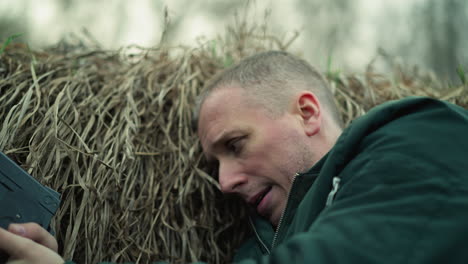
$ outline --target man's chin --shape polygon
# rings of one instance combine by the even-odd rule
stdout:
[[[263,218],[270,222],[272,226],[276,229],[277,225],[278,226],[281,215],[276,212],[272,212],[272,214],[266,217]]]
[[[269,222],[274,227],[276,227],[278,223],[279,220],[276,216],[276,218],[270,215],[264,215],[266,216],[259,214],[259,213],[255,207],[249,206],[249,210],[251,214],[252,215],[256,215],[261,218]]]
[[[273,227],[276,229],[279,223],[279,217],[273,218],[275,217],[271,217],[269,220]]]

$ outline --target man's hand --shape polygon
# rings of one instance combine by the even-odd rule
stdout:
[[[58,251],[58,245],[56,239],[47,231],[42,227],[36,223],[26,223],[22,224],[9,224],[8,231],[23,237],[28,238],[56,252]]]
[[[23,235],[27,237],[14,234],[4,229],[0,228],[0,250],[5,251],[10,257],[10,261],[7,263],[22,264],[30,263],[41,264],[61,264],[65,262],[57,253],[52,251],[57,249],[57,244],[54,238],[56,248],[51,250],[48,246],[54,247],[53,242],[52,245],[49,237],[39,231],[38,234],[35,226],[30,229],[31,225],[27,224],[22,224],[25,228]],[[45,246],[28,238],[28,235],[35,238],[43,243],[48,244]],[[8,229],[12,229],[11,225]],[[29,231],[34,229],[35,231]],[[49,236],[53,237],[49,233]]]

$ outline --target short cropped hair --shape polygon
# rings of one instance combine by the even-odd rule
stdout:
[[[342,129],[343,124],[332,93],[326,80],[318,71],[305,61],[283,51],[267,51],[245,58],[235,65],[214,76],[205,86],[197,101],[197,105],[195,111],[195,122],[198,122],[198,116],[202,105],[206,99],[212,92],[218,89],[230,86],[239,86],[258,103],[265,107],[267,111],[278,115],[285,111],[291,96],[302,90],[307,90],[313,92],[326,110],[328,110],[333,121]]]

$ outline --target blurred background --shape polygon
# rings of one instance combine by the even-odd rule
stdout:
[[[468,67],[468,53],[466,49],[468,42],[468,1],[464,0],[309,0],[260,0],[254,1],[236,0],[90,0],[0,0],[0,42],[15,34],[23,34],[15,41],[26,43],[34,49],[53,45],[71,34],[91,37],[104,49],[115,49],[132,44],[150,48],[158,44],[166,24],[165,13],[170,18],[165,41],[173,45],[197,46],[200,42],[211,39],[224,32],[225,27],[233,22],[236,11],[254,23],[266,23],[271,31],[281,39],[293,39],[297,32],[299,36],[294,40],[290,50],[300,54],[323,71],[363,72],[370,63],[383,59],[387,63],[431,71],[441,79],[453,84],[458,83],[457,67]]]

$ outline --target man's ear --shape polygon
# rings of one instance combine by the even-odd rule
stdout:
[[[316,134],[320,131],[322,118],[321,106],[318,99],[315,94],[309,91],[303,91],[296,96],[296,113],[300,116],[305,132],[308,136],[312,136]]]

